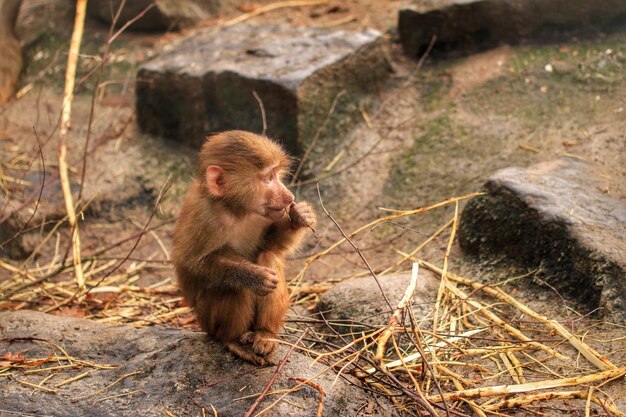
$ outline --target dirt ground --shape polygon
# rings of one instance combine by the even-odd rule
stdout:
[[[465,57],[427,57],[423,68],[416,70],[417,61],[402,54],[395,27],[401,1],[349,0],[316,6],[281,9],[250,19],[250,23],[282,22],[297,25],[315,25],[347,29],[373,27],[384,33],[394,74],[373,109],[364,115],[334,154],[316,155],[315,166],[326,167],[339,156],[338,173],[318,182],[324,206],[347,233],[387,213],[380,208],[410,210],[478,191],[490,174],[508,166],[524,166],[566,155],[594,163],[606,180],[606,193],[626,199],[626,33],[617,33],[566,39],[559,43],[506,46]],[[126,257],[151,214],[160,189],[171,174],[172,186],[161,202],[149,227],[159,226],[144,237],[119,269],[138,272],[131,283],[147,286],[165,282],[174,285],[174,275],[168,260],[172,225],[192,171],[196,150],[182,148],[168,141],[141,135],[134,122],[134,75],[139,64],[157,52],[159,47],[195,30],[187,29],[181,33],[146,33],[125,31],[111,47],[112,56],[103,73],[101,87],[97,94],[86,172],[84,202],[91,200],[80,227],[84,252],[90,254],[117,243],[91,270]],[[61,1],[36,0],[26,3],[17,29],[23,39],[26,64],[19,86],[21,96],[0,109],[0,159],[3,169],[37,159],[38,148],[33,129],[40,138],[50,179],[56,168],[56,138],[63,86],[67,43],[74,12]],[[625,364],[624,328],[578,313],[579,306],[556,295],[532,274],[507,286],[508,290],[543,314],[563,322],[595,346],[612,346],[603,352],[615,363]],[[454,216],[454,204],[423,214],[384,223],[357,236],[354,241],[375,270],[382,269],[413,249]],[[69,144],[72,179],[79,182],[95,77],[82,78],[96,67],[109,28],[100,23],[88,20],[83,42]],[[351,247],[344,245],[311,266],[303,279],[308,283],[339,281],[364,271],[364,265]],[[304,250],[288,263],[289,276],[295,276],[302,268],[304,259],[342,238],[335,224],[323,213],[314,183],[297,187],[297,198],[314,201],[319,211],[318,239],[308,237]],[[456,244],[450,256],[451,270],[489,283],[529,273],[500,260],[485,264],[464,256]],[[31,263],[45,269],[59,260],[67,243],[67,229],[52,232]],[[445,233],[421,251],[419,256],[439,265],[447,248],[449,233]],[[81,304],[70,305],[56,313],[83,316]],[[43,228],[28,238],[35,247],[50,230]],[[37,308],[38,304],[3,302],[3,308]],[[58,189],[50,193],[50,200],[59,199]],[[207,21],[198,26],[215,25],[217,21]],[[556,415],[562,411],[554,410],[541,415]],[[324,172],[308,172],[309,179]],[[241,14],[235,10],[223,19]],[[178,297],[174,288],[168,297]],[[617,338],[622,343],[605,344]]]

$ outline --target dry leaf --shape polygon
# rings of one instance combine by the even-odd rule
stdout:
[[[75,306],[66,306],[62,307],[55,313],[53,313],[54,315],[63,317],[67,317],[84,318],[86,314],[86,311],[78,306],[74,305]]]
[[[27,360],[26,356],[22,353],[18,352],[18,353],[5,352],[2,356],[1,359],[3,359],[10,362],[11,363],[18,363],[22,364],[26,362]]]

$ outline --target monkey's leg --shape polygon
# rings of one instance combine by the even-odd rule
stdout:
[[[252,343],[253,351],[260,355],[268,355],[272,353],[276,346],[276,342],[269,339],[276,339],[278,333],[282,327],[285,315],[289,305],[289,295],[288,290],[284,276],[284,268],[282,259],[271,252],[264,252],[259,256],[258,263],[263,266],[269,267],[275,270],[279,278],[279,283],[276,289],[267,296],[256,296],[256,314],[253,329],[253,333],[248,333],[243,336],[242,342]]]
[[[255,303],[255,296],[249,291],[223,291],[211,293],[197,301],[195,308],[197,317],[205,331],[212,337],[222,342],[229,351],[238,357],[254,364],[264,366],[271,363],[262,356],[257,354],[249,347],[243,346],[239,341],[242,335],[250,330],[253,326]]]
[[[229,342],[225,344],[226,348],[233,354],[241,359],[259,366],[265,366],[273,364],[269,359],[252,351],[252,350],[249,346],[245,346],[237,341],[235,342]]]

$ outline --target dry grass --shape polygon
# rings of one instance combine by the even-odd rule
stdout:
[[[626,366],[613,364],[604,353],[595,350],[557,321],[536,312],[497,286],[490,286],[448,272],[447,267],[458,218],[457,210],[454,218],[434,234],[439,235],[447,228],[449,238],[442,268],[418,258],[418,252],[435,238],[429,237],[410,254],[406,254],[383,270],[387,274],[413,261],[412,277],[404,295],[391,314],[387,325],[348,335],[337,333],[339,323],[327,322],[315,332],[307,331],[316,337],[305,350],[316,361],[323,362],[340,374],[354,376],[366,387],[388,397],[398,410],[407,415],[511,415],[516,410],[538,415],[540,409],[558,406],[559,414],[576,413],[583,407],[587,416],[592,412],[615,416],[624,416],[605,389],[610,384],[618,386],[626,374]],[[410,299],[415,288],[420,266],[441,276],[440,286],[431,316],[417,320],[411,309]],[[386,216],[356,230],[326,250],[307,259],[301,277],[309,266],[351,238],[390,217]],[[436,205],[415,211],[397,212],[392,216],[411,216],[456,202],[460,199],[451,199]],[[372,274],[376,279],[376,270],[356,275]],[[565,403],[564,399],[580,399],[576,402]]]
[[[401,300],[394,304],[384,296],[390,308],[388,323],[378,326],[360,326],[361,331],[347,334],[336,331],[343,323],[332,323],[311,315],[293,318],[283,342],[310,356],[312,361],[326,364],[325,370],[388,398],[401,415],[464,416],[508,416],[519,412],[535,415],[551,415],[540,410],[558,405],[558,414],[594,415],[625,416],[615,405],[620,398],[609,396],[609,387],[623,384],[626,366],[614,363],[556,320],[536,312],[498,286],[491,286],[450,272],[449,264],[458,222],[458,203],[477,194],[471,194],[410,211],[388,210],[388,214],[347,234],[328,214],[344,237],[305,260],[304,266],[291,283],[292,305],[315,307],[321,293],[330,289],[337,278],[332,277],[326,282],[311,283],[306,279],[310,267],[338,249],[352,246],[366,267],[342,280],[371,274],[378,283],[378,276],[412,267],[412,278]],[[0,190],[5,200],[0,211],[0,226],[15,214],[20,225],[4,245],[35,227],[38,242],[32,254],[22,262],[0,260],[0,309],[11,310],[29,309],[61,315],[81,317],[104,323],[130,323],[136,327],[158,324],[171,327],[195,327],[194,317],[170,277],[148,286],[138,285],[138,281],[158,268],[172,269],[162,257],[130,258],[142,237],[151,233],[167,259],[167,250],[151,221],[167,188],[163,186],[151,215],[134,237],[88,253],[71,240],[88,202],[76,207],[70,199],[65,218],[48,223],[36,217],[43,189],[33,188],[25,176],[40,158],[45,183],[46,164],[42,154],[33,157],[8,144],[0,155]],[[114,369],[117,365],[93,363],[68,355],[63,347],[44,340],[30,339],[50,346],[50,355],[28,358],[22,354],[4,354],[0,359],[0,378],[10,375],[19,383],[36,391],[53,394],[70,392],[72,383],[93,373]],[[454,217],[414,248],[382,268],[374,270],[352,240],[356,236],[370,231],[381,224],[402,218],[409,218],[452,205],[456,207]],[[413,312],[411,299],[420,275],[417,267],[433,271],[440,276],[440,285],[431,316],[417,318]],[[307,385],[319,391],[318,416],[323,412],[324,389],[312,379],[294,378],[297,383],[291,390],[265,393],[274,401],[255,415],[265,414],[286,395]],[[419,257],[424,248],[447,235],[448,239],[442,265],[435,265]],[[281,2],[254,10],[222,25],[233,24],[280,7],[325,3],[325,0]],[[110,388],[131,374],[127,374],[88,396],[102,400],[122,395],[133,395],[134,391],[108,396]],[[51,376],[64,368],[75,371],[70,378],[52,383]],[[42,375],[39,383],[24,381],[24,375]],[[61,157],[61,172],[68,170]],[[65,195],[71,194],[64,179]],[[370,124],[370,117],[363,111],[366,122]],[[118,249],[124,244],[124,252],[121,256]]]
[[[315,315],[293,317],[283,342],[310,356],[313,361],[327,365],[325,369],[387,397],[403,415],[514,415],[518,409],[528,413],[557,404],[562,413],[570,407],[572,412],[581,408],[607,415],[624,416],[608,393],[607,386],[620,384],[626,374],[626,365],[612,363],[604,353],[595,350],[557,321],[536,312],[498,286],[491,286],[449,272],[447,267],[458,218],[457,210],[453,218],[408,254],[404,254],[379,271],[367,270],[354,276],[394,272],[413,264],[412,278],[401,300],[394,305],[387,324],[350,334],[339,333],[336,326],[346,325],[319,320]],[[157,324],[174,327],[194,327],[196,322],[170,278],[143,288],[137,284],[150,260],[130,263],[123,272],[115,271],[120,260],[102,260],[97,256],[83,258],[86,289],[77,288],[70,262],[27,267],[1,261],[0,267],[11,276],[0,283],[1,308],[16,310],[26,308],[58,314],[83,317],[106,323],[131,323],[137,327]],[[393,213],[382,217],[344,236],[341,240],[306,259],[302,270],[292,282],[293,305],[315,306],[321,293],[333,287],[331,282],[311,283],[306,280],[307,270],[334,250],[350,243],[350,239],[391,218],[416,216],[443,207],[457,204],[464,196],[420,209]],[[76,373],[75,379],[100,369],[65,355],[54,355],[53,359],[43,358],[2,362],[0,373],[50,373],[62,366],[93,367]],[[417,319],[413,313],[410,301],[420,275],[419,268],[431,270],[441,277],[437,298],[433,304],[433,315]],[[448,235],[447,251],[441,267],[419,258],[420,251],[430,243]],[[63,388],[63,384],[47,385],[45,380],[32,389],[53,393]],[[317,387],[313,379],[299,381],[292,391],[307,385]],[[291,390],[267,394],[274,397],[274,405]],[[48,280],[50,271],[59,271]],[[98,255],[106,259],[106,250]]]

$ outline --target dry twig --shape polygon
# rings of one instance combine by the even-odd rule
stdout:
[[[65,80],[65,89],[63,99],[63,103],[61,121],[61,129],[59,135],[58,160],[59,160],[59,174],[69,222],[72,229],[72,249],[74,270],[77,286],[82,289],[85,285],[81,259],[81,251],[79,231],[76,213],[74,205],[68,172],[67,155],[67,136],[70,126],[71,108],[74,92],[75,76],[84,25],[87,0],[77,0],[74,27],[70,43]]]
[[[308,6],[318,5],[327,3],[331,0],[288,0],[269,4],[258,8],[248,13],[243,14],[237,17],[221,23],[220,26],[230,26],[241,23],[254,17],[277,9],[286,8]]]

